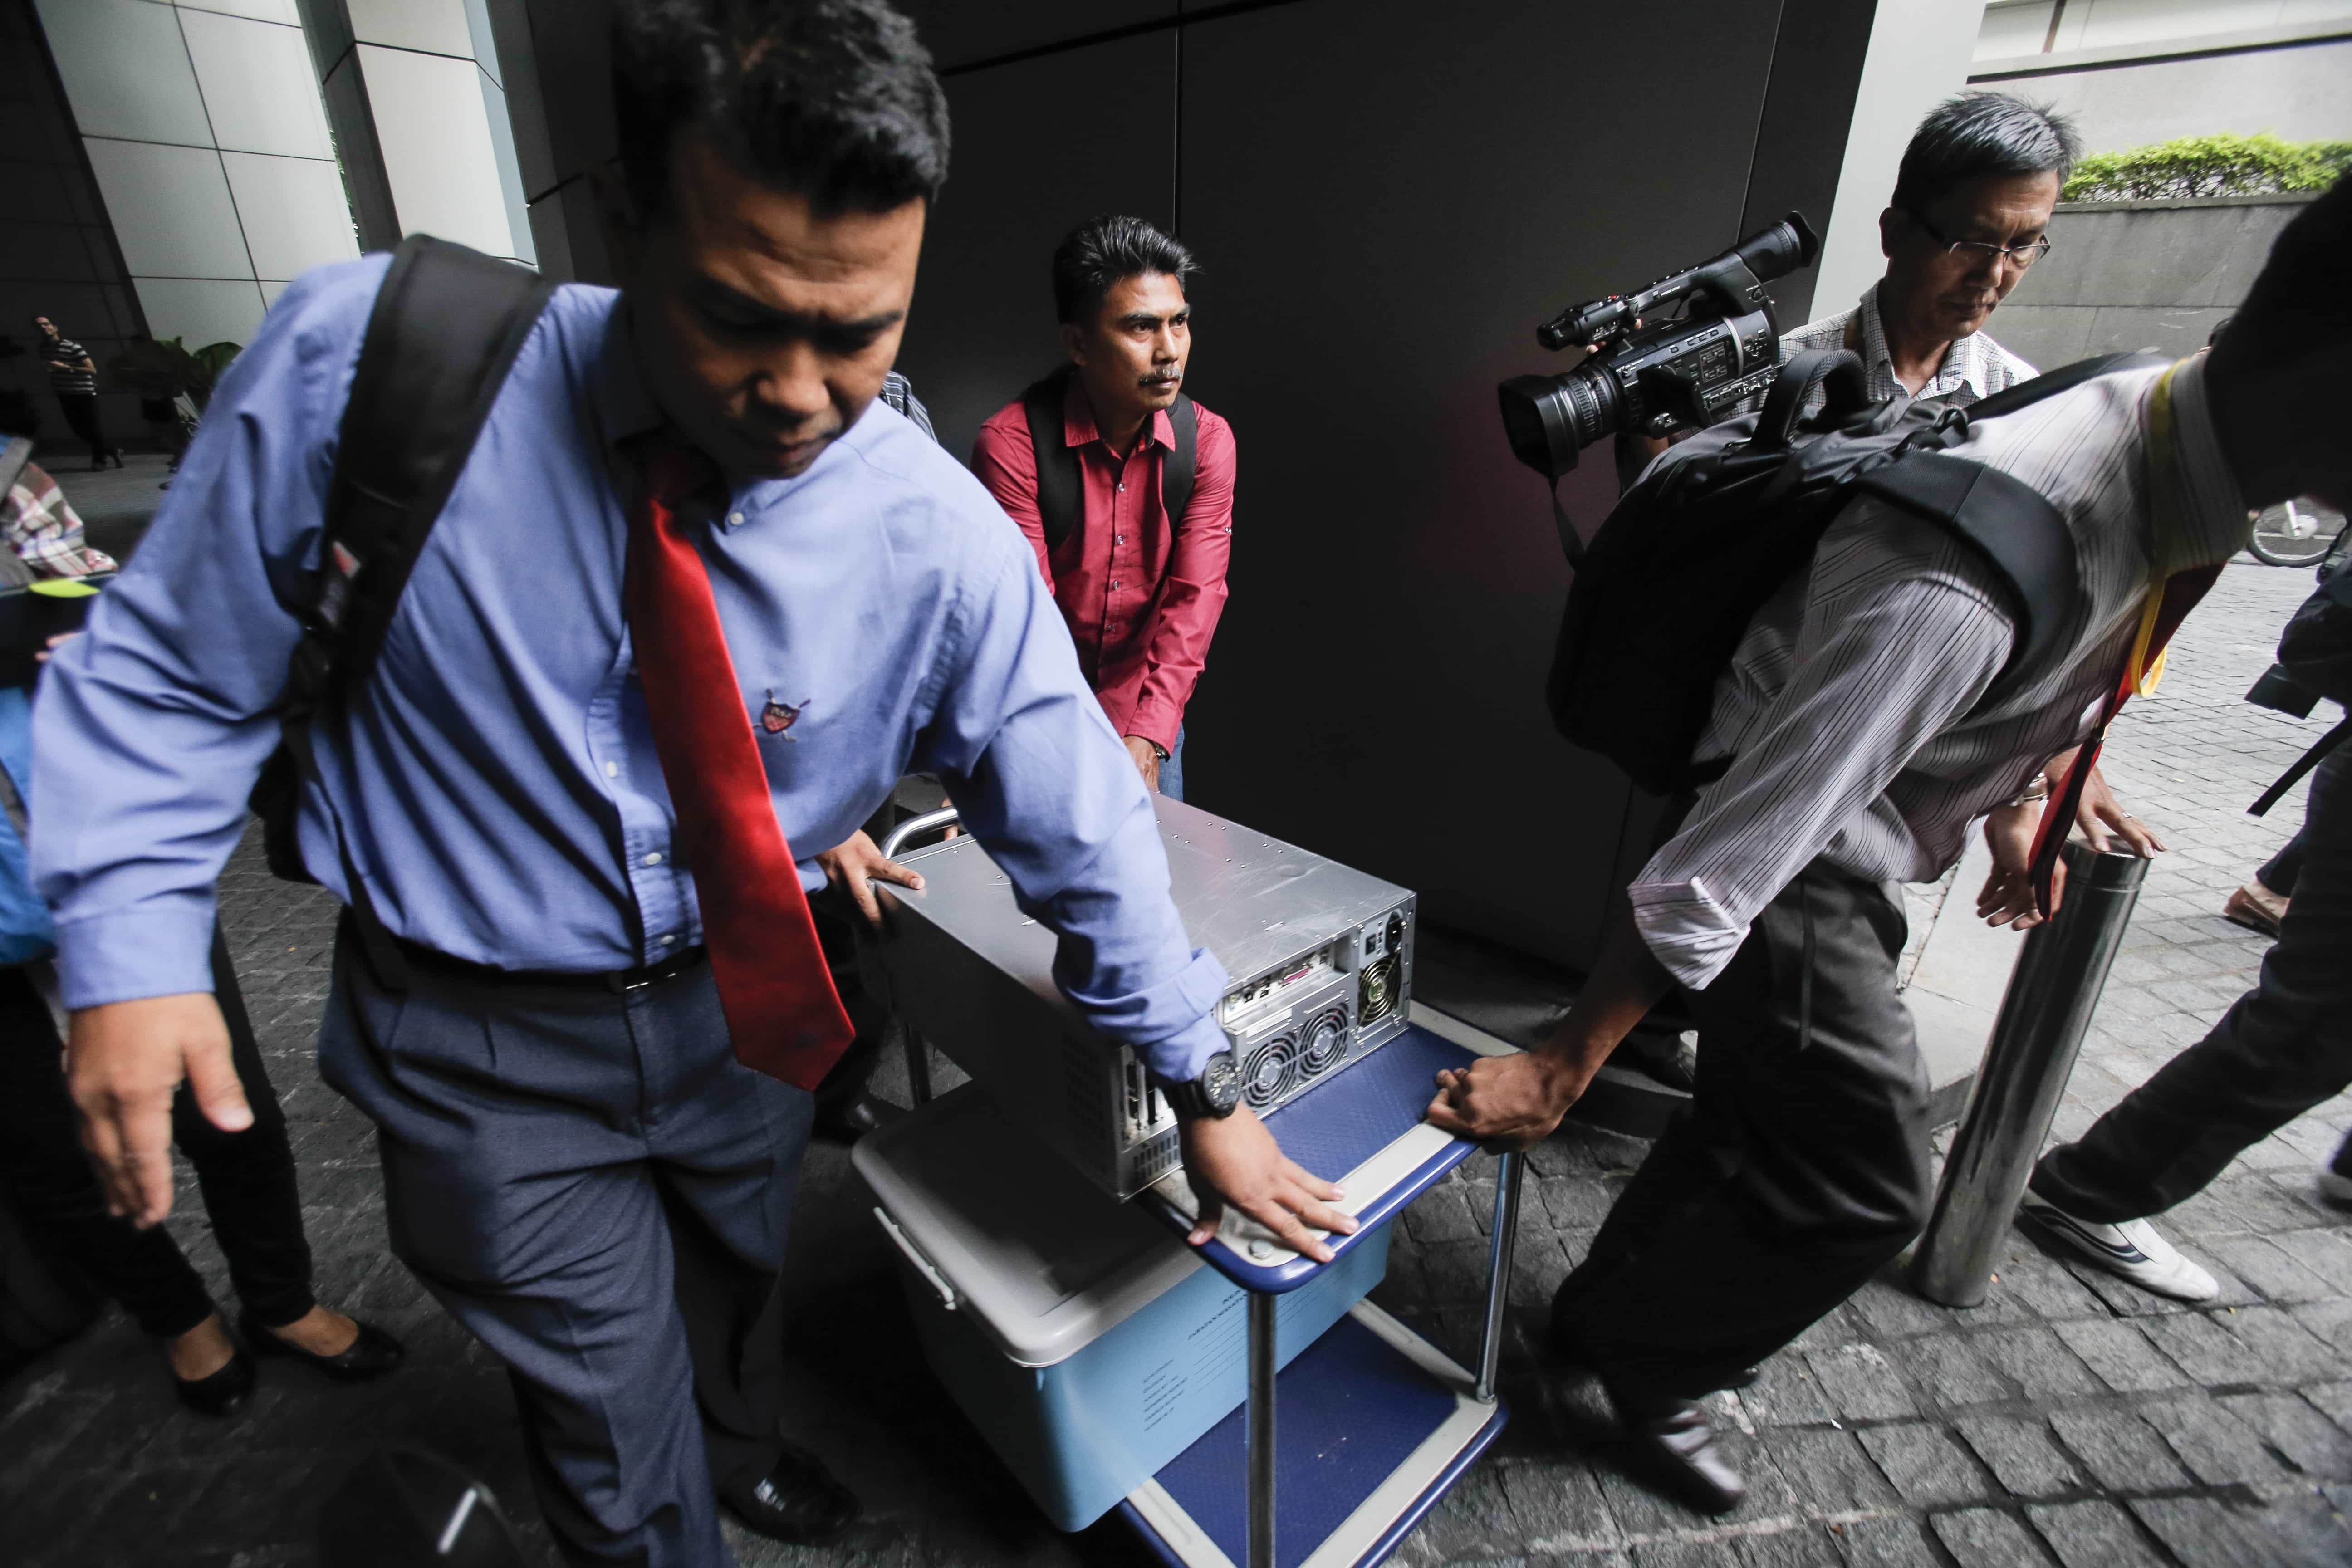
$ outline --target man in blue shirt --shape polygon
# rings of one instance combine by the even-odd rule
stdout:
[[[1164,1083],[1193,1080],[1224,1041],[1209,1016],[1225,977],[1181,931],[1144,786],[1095,700],[1022,537],[968,473],[876,396],[898,345],[929,203],[946,174],[946,105],[910,26],[876,0],[624,5],[613,40],[623,156],[602,193],[623,290],[561,289],[528,341],[408,584],[373,676],[317,727],[318,773],[299,821],[306,863],[348,900],[336,833],[410,972],[395,983],[359,959],[347,918],[320,1037],[323,1075],[378,1121],[393,1245],[441,1301],[509,1363],[543,1510],[572,1563],[721,1563],[714,1493],[756,1530],[803,1542],[837,1532],[856,1505],[816,1460],[779,1440],[778,1270],[811,1105],[804,1090],[742,1065],[777,1042],[740,1037],[742,865],[789,843],[802,889],[824,880],[808,849],[845,842],[910,766],[938,773],[1031,913],[1062,935],[1057,978],[1104,1037],[1133,1046]],[[73,1092],[114,1205],[147,1225],[169,1207],[168,1097],[183,1075],[216,1124],[246,1121],[205,963],[215,875],[243,829],[246,793],[278,736],[273,715],[307,590],[354,363],[385,262],[374,257],[298,279],[225,382],[141,555],[48,675],[39,705],[37,876],[58,919]],[[1308,1226],[1350,1231],[1333,1187],[1290,1164],[1247,1111],[1185,1123],[1191,1179],[1318,1255]],[[699,595],[740,752],[765,807],[714,840],[708,779],[688,769],[676,711],[712,684],[680,683],[679,598],[644,598],[648,573]],[[797,1033],[803,1052],[838,1019],[829,988]],[[811,957],[775,943],[780,973]]]

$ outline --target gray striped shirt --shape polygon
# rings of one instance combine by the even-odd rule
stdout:
[[[2046,760],[2085,737],[2126,656],[2152,571],[2147,413],[2158,370],[2104,376],[1974,430],[1956,452],[2011,474],[2051,500],[2074,535],[2086,609],[2036,678],[1980,712],[1976,706],[2005,662],[2013,631],[1988,566],[1941,530],[1873,499],[1852,503],[1825,535],[1809,572],[1797,574],[1757,616],[1722,678],[1697,756],[1737,758],[1629,888],[1638,926],[1654,954],[1684,984],[1703,988],[1732,959],[1756,914],[1816,857],[1850,875],[1913,881],[1935,879],[1958,858],[1970,822],[2020,792]],[[2243,544],[2251,525],[2210,424],[2199,357],[2175,374],[2172,400],[2191,564],[2224,561]]]

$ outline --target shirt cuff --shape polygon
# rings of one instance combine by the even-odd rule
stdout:
[[[1176,737],[1181,722],[1181,711],[1173,714],[1139,708],[1121,729],[1122,736],[1135,736],[1148,740],[1167,752],[1173,754]]]
[[[1212,1055],[1230,1048],[1230,1041],[1213,1018],[1204,1016],[1175,1035],[1142,1049],[1149,1073],[1163,1085],[1190,1081],[1199,1079]]]
[[[1700,879],[1671,883],[1635,883],[1627,889],[1638,931],[1655,959],[1685,987],[1702,991],[1729,963],[1748,934],[1748,923],[1735,919],[1713,896]]]
[[[215,912],[209,900],[146,904],[133,909],[89,917],[58,927],[57,965],[64,1005],[72,1010],[125,1001],[215,990],[210,959]]]

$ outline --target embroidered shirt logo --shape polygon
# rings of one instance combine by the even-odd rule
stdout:
[[[799,705],[792,705],[779,701],[771,688],[767,692],[765,704],[759,716],[760,728],[767,735],[785,734],[808,705],[809,700],[804,698]],[[796,738],[786,735],[788,740]]]

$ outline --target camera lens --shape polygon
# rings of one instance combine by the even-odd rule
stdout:
[[[1504,382],[1498,389],[1503,422],[1511,449],[1519,461],[1553,479],[1575,468],[1580,449],[1614,433],[1621,416],[1620,390],[1612,375],[1589,365],[1556,376],[1523,375]]]

